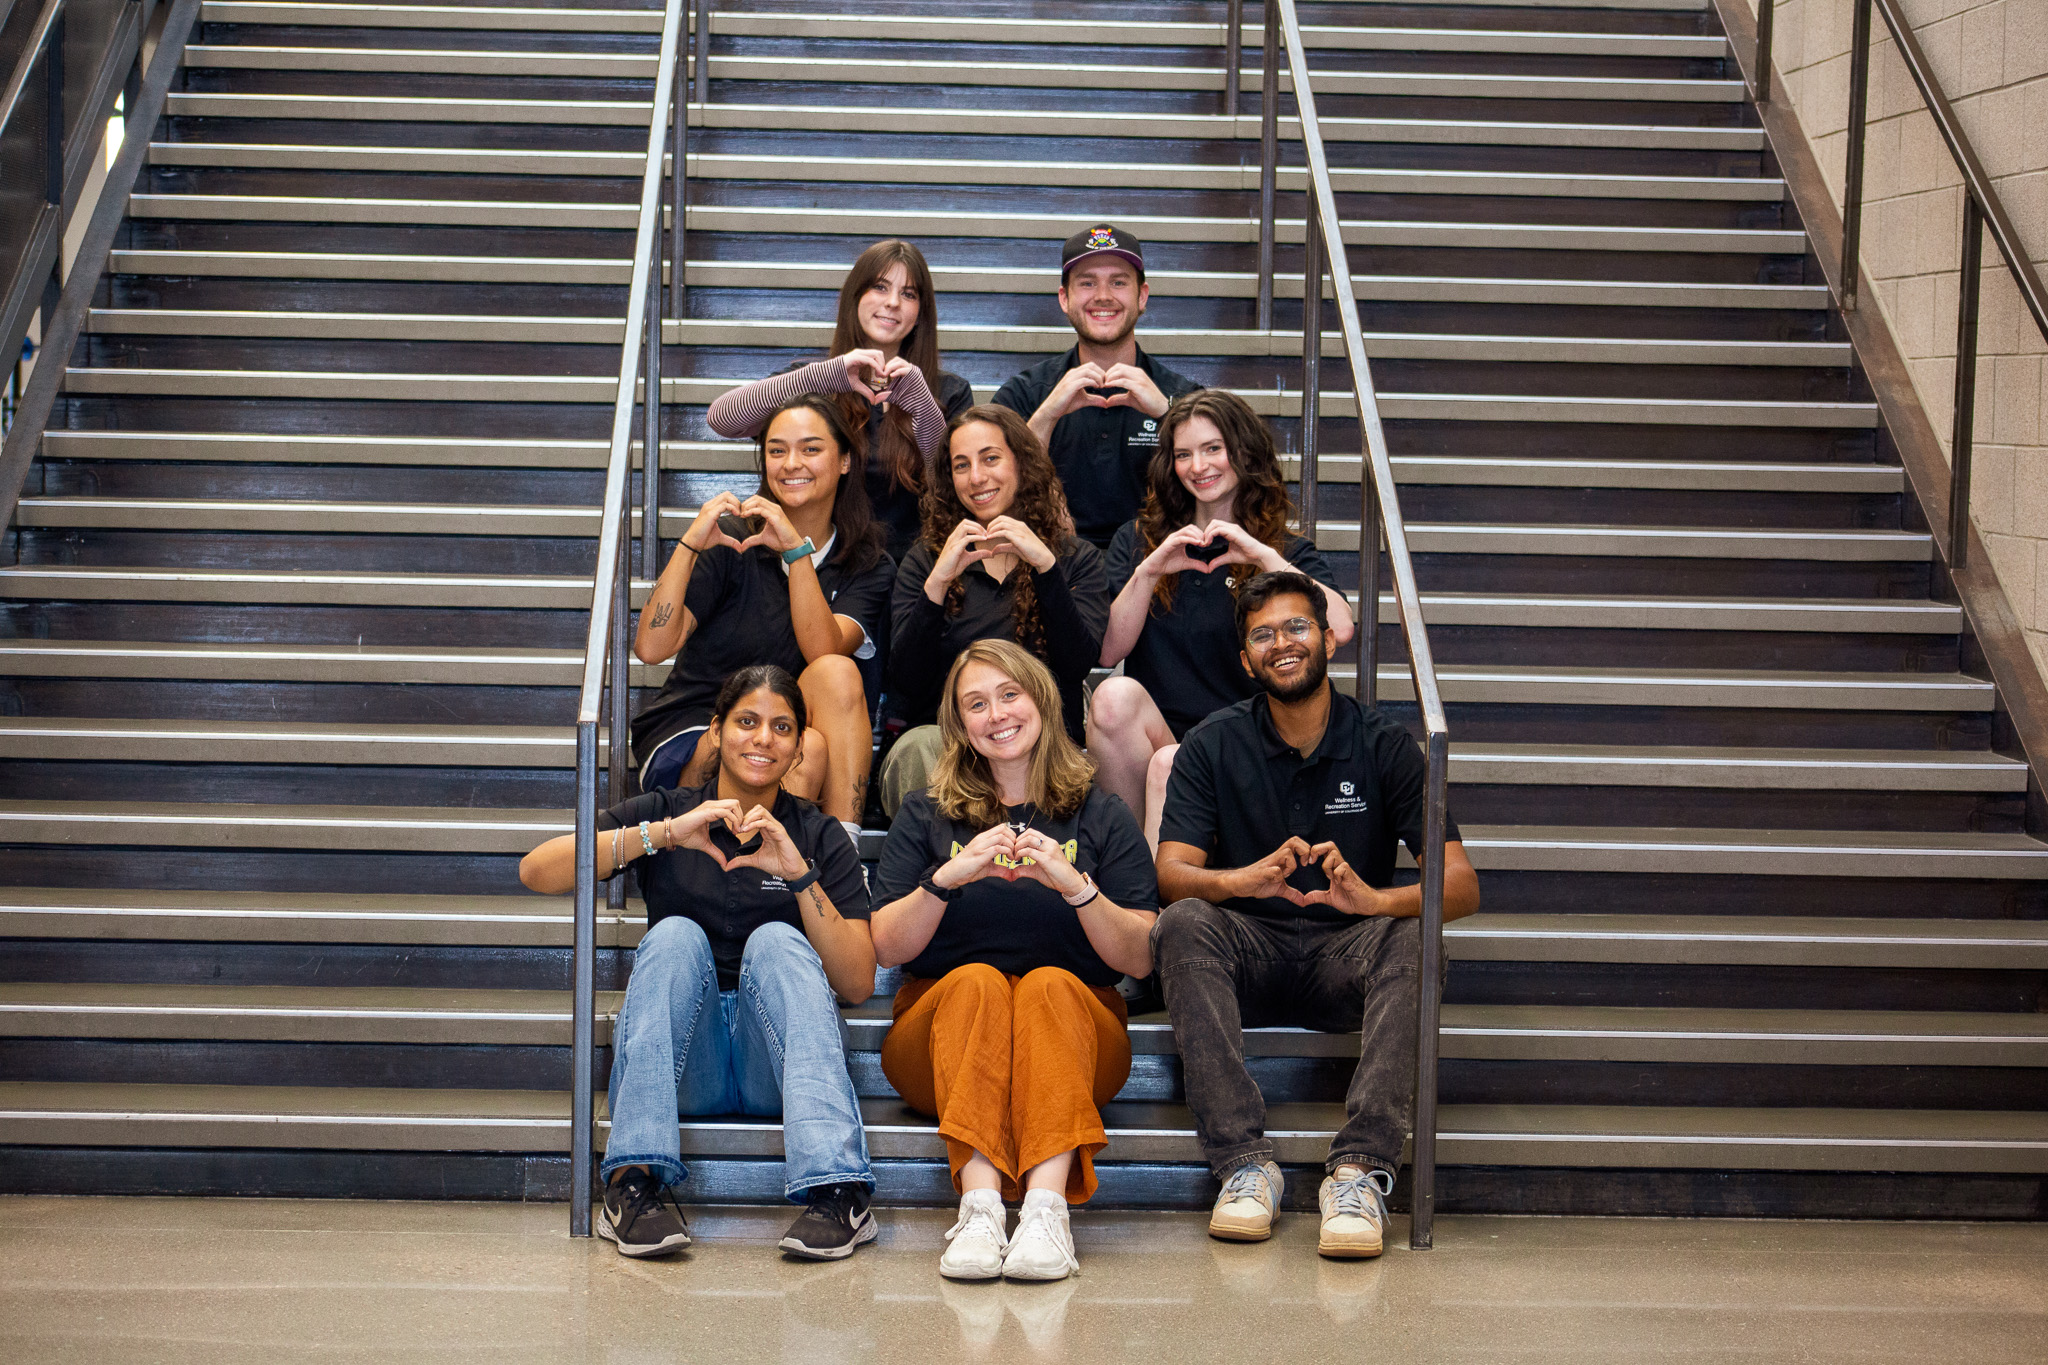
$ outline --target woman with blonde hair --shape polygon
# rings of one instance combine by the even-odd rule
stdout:
[[[1131,811],[1094,782],[1093,766],[1063,728],[1060,692],[1049,668],[1012,640],[985,639],[968,644],[951,664],[939,712],[945,745],[928,790],[911,793],[893,824],[881,859],[872,929],[879,962],[906,969],[881,1057],[884,1073],[910,1107],[938,1118],[961,1206],[939,1269],[953,1279],[1061,1279],[1077,1268],[1068,1222],[1070,1204],[1085,1202],[1098,1187],[1092,1159],[1108,1141],[1099,1108],[1122,1089],[1132,1060],[1119,977],[1148,975],[1157,890],[1152,862]],[[1014,1235],[1008,1234],[1003,1200],[1022,1196],[1023,1209]]]

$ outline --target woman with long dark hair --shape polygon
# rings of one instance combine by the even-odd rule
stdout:
[[[1161,419],[1160,444],[1149,465],[1146,498],[1139,516],[1119,530],[1109,550],[1109,579],[1116,592],[1099,658],[1105,668],[1123,663],[1123,675],[1105,680],[1094,692],[1086,737],[1103,785],[1141,814],[1149,842],[1156,842],[1167,776],[1180,739],[1197,721],[1258,691],[1240,661],[1233,621],[1237,588],[1261,572],[1294,569],[1315,578],[1327,599],[1332,633],[1340,645],[1353,635],[1353,614],[1328,565],[1312,542],[1294,532],[1292,507],[1269,429],[1248,404],[1231,392],[1210,389],[1182,396]]]
[[[814,800],[857,837],[871,761],[872,734],[859,660],[872,657],[881,638],[894,569],[868,507],[863,482],[855,472],[863,452],[858,428],[849,428],[837,403],[814,394],[790,400],[764,425],[759,444],[760,489],[744,501],[728,490],[708,499],[682,537],[640,613],[633,651],[647,665],[675,660],[660,693],[634,719],[631,732],[643,790],[706,782],[718,765],[715,741],[707,743],[712,700],[728,675],[749,665],[774,664],[798,677],[811,719],[797,794]]]
[[[681,1115],[742,1113],[782,1117],[787,1198],[807,1206],[779,1247],[809,1259],[841,1259],[877,1235],[870,1200],[873,1182],[859,1105],[846,1066],[836,997],[858,1004],[872,994],[875,968],[866,880],[855,848],[824,813],[789,792],[787,779],[804,768],[805,698],[787,671],[767,664],[743,669],[724,682],[711,708],[717,774],[701,786],[650,791],[599,814],[593,872],[605,880],[631,865],[649,916],[612,1037],[609,1116],[599,1232],[628,1257],[662,1256],[691,1241],[676,1190],[686,1178],[677,1123]],[[519,867],[522,883],[541,894],[564,896],[576,884],[575,837],[560,834],[530,852]]]
[[[717,433],[734,438],[755,438],[768,418],[791,398],[810,393],[833,395],[846,408],[849,425],[865,426],[867,440],[864,482],[876,518],[885,528],[887,551],[899,561],[919,534],[919,505],[927,464],[941,453],[946,423],[973,404],[969,382],[941,367],[937,342],[938,302],[927,262],[915,245],[894,239],[875,243],[860,254],[841,286],[830,360],[792,366],[779,374],[725,393],[711,405],[706,419]]]
[[[884,809],[892,815],[908,791],[923,787],[941,748],[937,724],[946,672],[966,645],[984,638],[1012,639],[1049,666],[1056,680],[1070,736],[1081,741],[1082,688],[1099,652],[1110,600],[1100,552],[1073,532],[1059,480],[1042,445],[1021,416],[997,405],[978,405],[956,417],[949,430],[949,467],[934,478],[924,494],[922,536],[900,565],[893,592],[888,684],[911,728],[891,749],[880,780]]]
[[[1099,1109],[1123,1087],[1132,1062],[1120,976],[1147,976],[1157,897],[1153,865],[1130,810],[1094,782],[1093,766],[1065,732],[1060,689],[1045,664],[1013,641],[986,639],[966,645],[947,673],[939,716],[945,745],[928,790],[911,793],[893,822],[878,870],[872,931],[879,962],[905,966],[880,1058],[885,1075],[910,1107],[938,1118],[960,1206],[940,1271],[953,1279],[1062,1279],[1077,1267],[1068,1211],[1096,1191],[1093,1157],[1108,1141]],[[1005,1196],[1024,1203],[1014,1236],[1006,1229]]]

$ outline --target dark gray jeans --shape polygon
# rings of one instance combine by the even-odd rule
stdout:
[[[1361,1058],[1346,1093],[1346,1120],[1332,1143],[1325,1170],[1351,1163],[1396,1173],[1411,1124],[1417,1032],[1418,921],[1408,917],[1281,921],[1249,916],[1191,897],[1164,909],[1153,930],[1154,958],[1183,1064],[1185,1088],[1204,1155],[1220,1180],[1242,1167],[1274,1159],[1265,1132],[1265,1101],[1244,1063],[1242,1028],[1280,1026],[1362,1034]]]

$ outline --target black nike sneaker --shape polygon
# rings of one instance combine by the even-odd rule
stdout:
[[[870,1191],[864,1184],[848,1182],[819,1187],[813,1191],[808,1209],[794,1222],[779,1245],[783,1251],[804,1259],[831,1260],[847,1258],[860,1245],[878,1237],[878,1224],[870,1208]]]
[[[615,1243],[620,1254],[636,1258],[666,1255],[690,1245],[691,1239],[682,1210],[672,1191],[646,1171],[634,1170],[621,1175],[606,1185],[599,1224],[599,1235]]]

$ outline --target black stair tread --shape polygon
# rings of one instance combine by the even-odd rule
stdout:
[[[2048,969],[2048,922],[2031,920],[1890,919],[1854,917],[1492,913],[1485,910],[1445,925],[1446,951],[1452,959],[1473,960],[1730,964],[2025,970]]]
[[[0,937],[163,941],[286,942],[563,948],[573,945],[573,907],[570,899],[519,893],[493,896],[206,890],[142,890],[125,888],[9,887],[0,890]],[[629,900],[630,927],[600,899],[596,912],[596,946],[609,948],[636,942],[644,929],[644,906]]]

